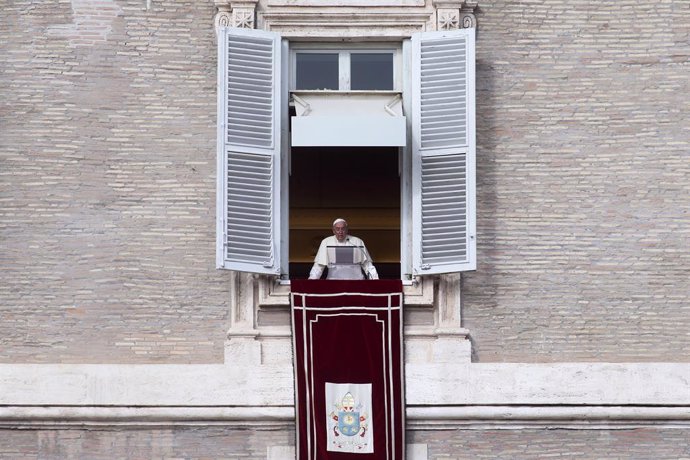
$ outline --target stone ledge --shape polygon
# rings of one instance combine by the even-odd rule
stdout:
[[[666,406],[660,407],[638,406],[446,406],[442,407],[408,407],[406,411],[406,425],[409,430],[490,429],[543,428],[591,429],[626,429],[646,427],[690,428],[690,409],[686,406]],[[82,406],[0,406],[0,427],[55,428],[59,427],[84,426],[156,427],[165,426],[207,426],[211,425],[252,427],[258,429],[288,429],[294,426],[294,407],[201,407],[179,406],[174,407]]]
[[[46,406],[237,407],[291,407],[294,403],[292,365],[233,366],[229,365],[64,365],[0,364],[0,406]],[[690,364],[656,363],[615,364],[611,363],[522,364],[518,363],[488,364],[416,364],[408,363],[405,368],[407,407],[483,406],[687,406],[690,411]]]

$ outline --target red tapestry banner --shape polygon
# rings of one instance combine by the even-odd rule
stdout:
[[[398,280],[337,281],[333,280],[293,280],[291,293],[296,402],[297,460],[314,460],[375,459],[404,460],[404,423],[402,283]]]

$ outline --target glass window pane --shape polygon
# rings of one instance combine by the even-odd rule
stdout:
[[[320,89],[339,90],[338,53],[296,53],[296,89],[301,90],[316,90]]]
[[[352,53],[350,57],[351,63],[351,90],[393,90],[393,53]]]

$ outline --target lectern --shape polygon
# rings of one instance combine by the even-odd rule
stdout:
[[[332,280],[362,280],[364,277],[361,267],[361,265],[366,259],[363,246],[342,246],[334,245],[332,246],[327,246],[328,260],[330,261],[328,265],[328,272],[327,279]]]

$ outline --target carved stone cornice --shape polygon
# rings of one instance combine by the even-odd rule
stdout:
[[[376,0],[369,3],[358,0],[323,1],[311,0],[213,0],[219,12],[215,16],[215,27],[226,26],[244,28],[255,28],[274,31],[288,38],[313,39],[356,39],[362,37],[388,39],[400,39],[405,38],[416,32],[436,30],[448,30],[476,27],[476,18],[474,14],[478,2],[474,0]]]
[[[433,23],[430,19],[430,13],[424,10],[399,12],[359,9],[359,11],[325,11],[314,8],[291,11],[261,11],[258,15],[259,28],[278,32],[285,37],[316,38],[353,38],[362,37],[392,39],[401,39],[409,36],[413,33],[428,30],[433,30]]]

